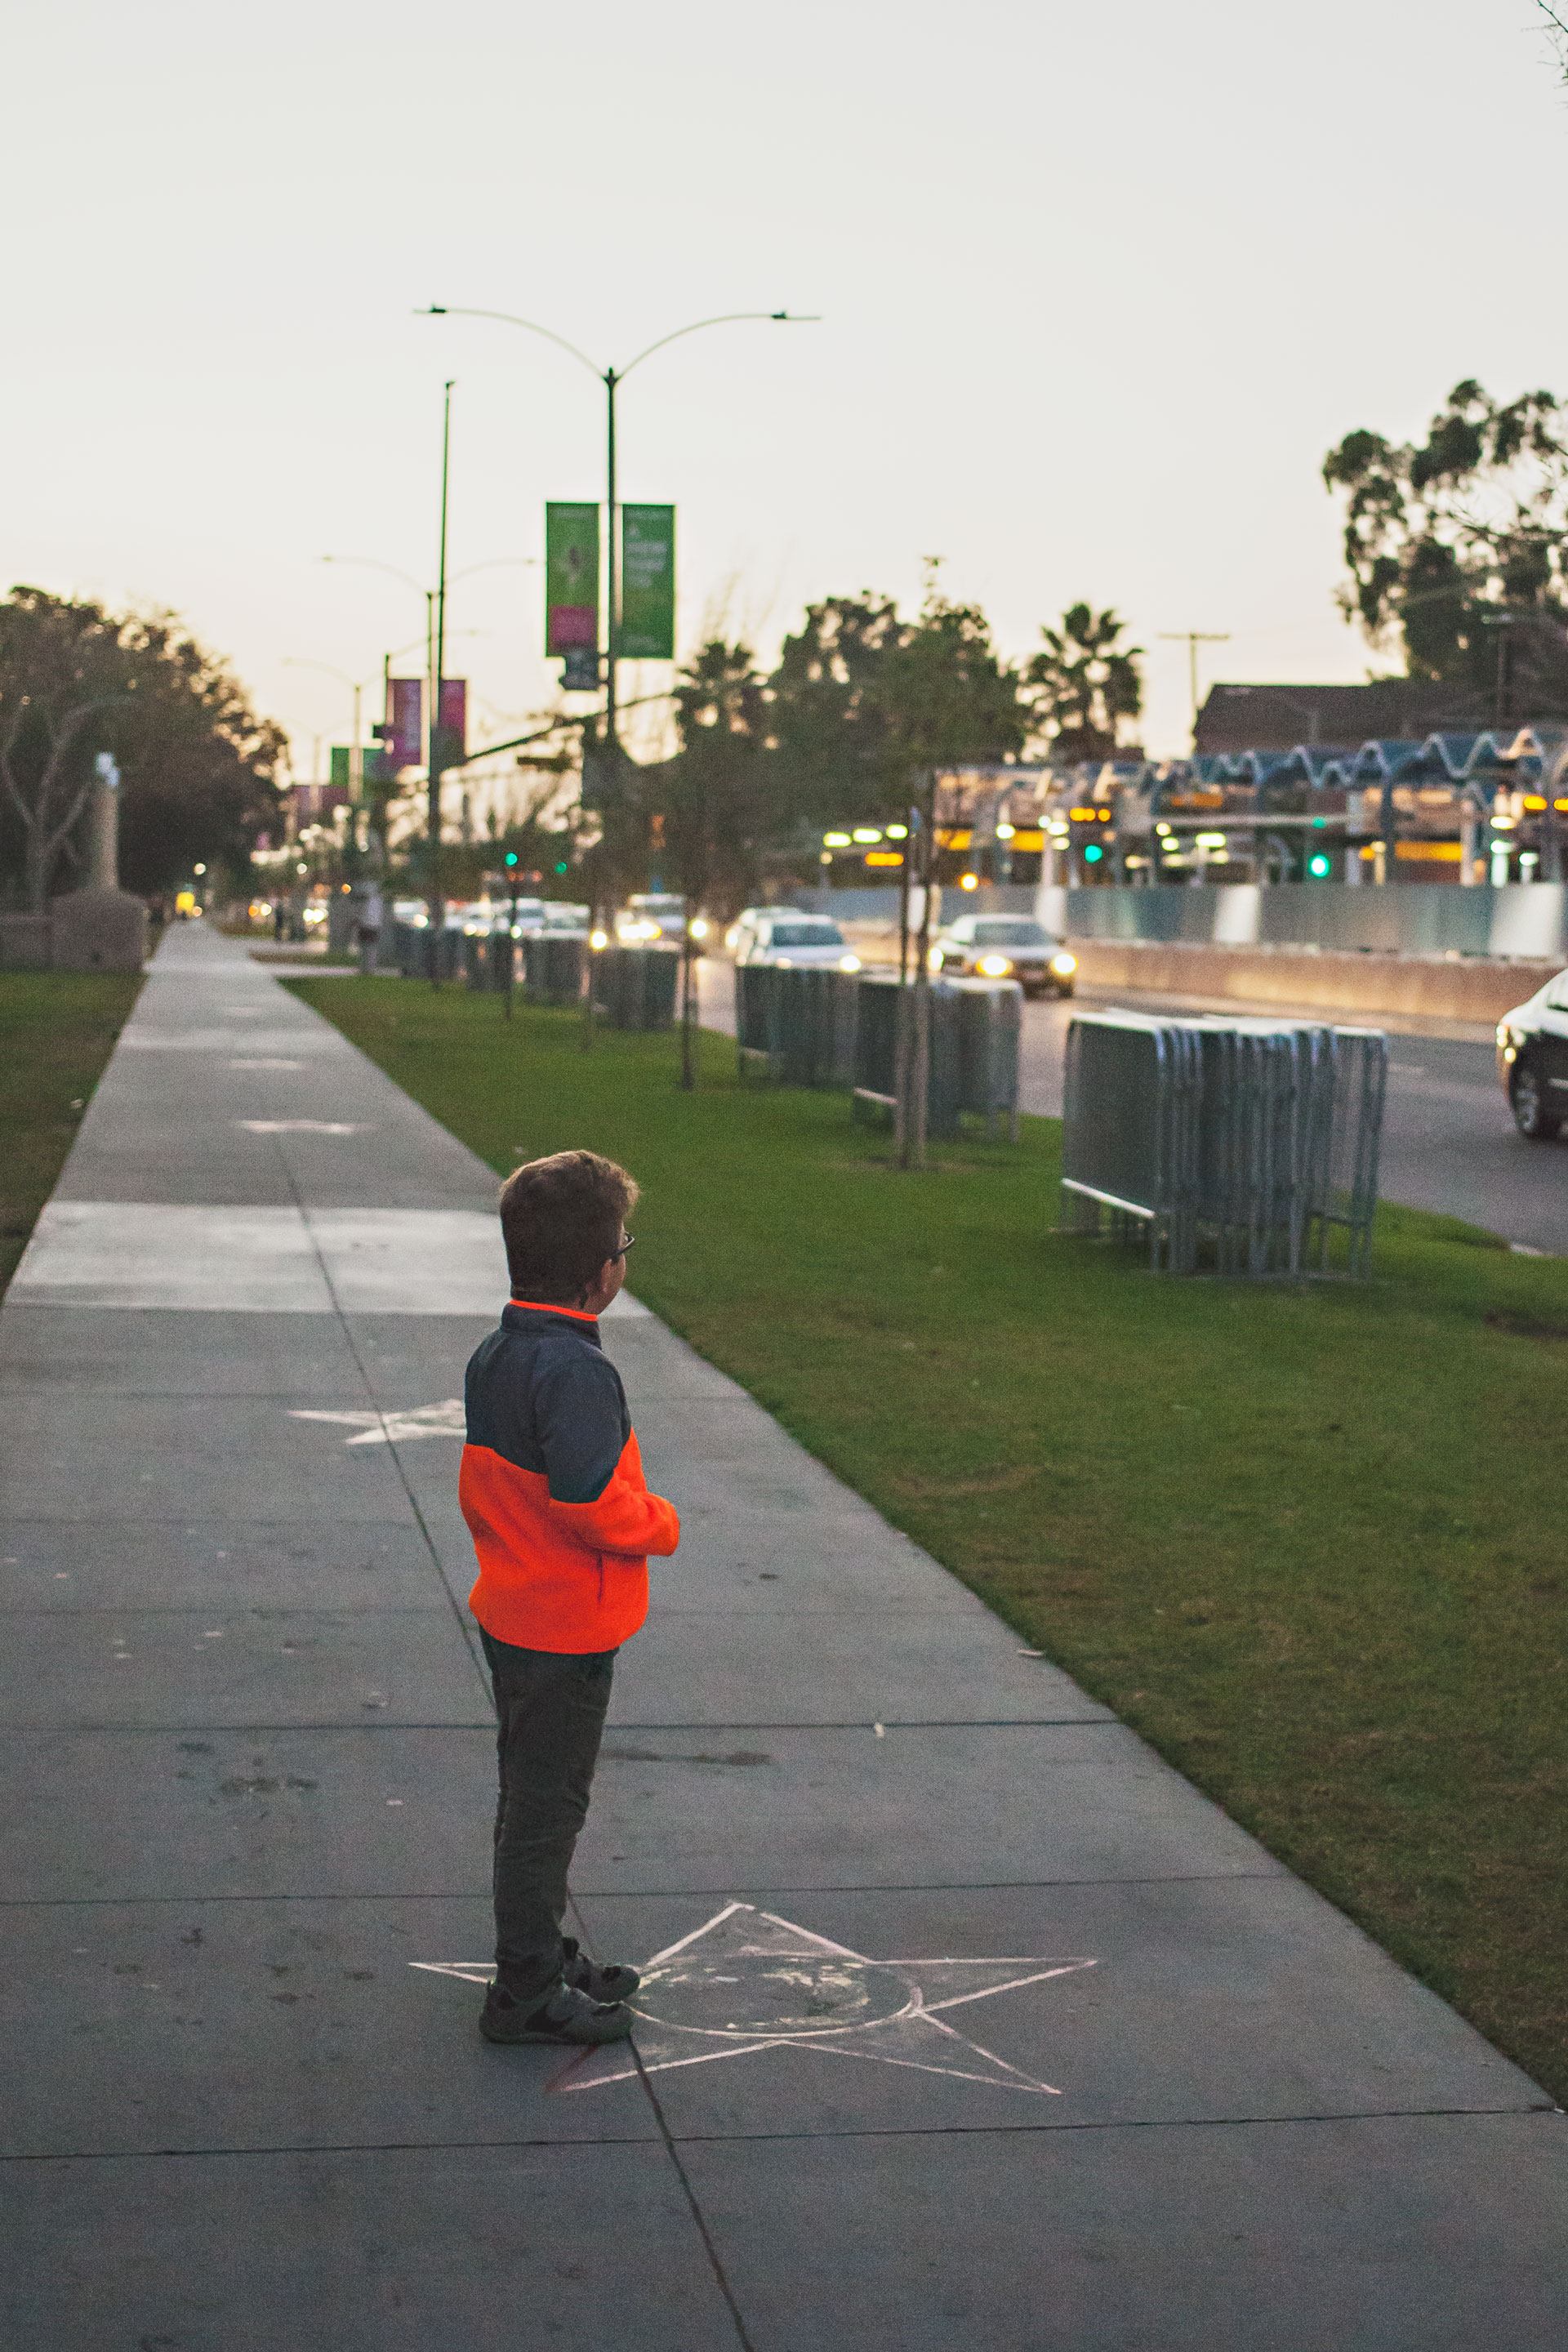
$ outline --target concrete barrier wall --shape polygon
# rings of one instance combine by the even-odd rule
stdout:
[[[1193,998],[1312,1008],[1348,1021],[1406,1015],[1489,1024],[1532,995],[1562,965],[1560,959],[1503,961],[1215,945],[1075,939],[1081,985],[1097,992],[1114,989]]]
[[[148,951],[148,917],[144,901],[116,888],[93,888],[54,898],[47,915],[0,914],[0,970],[141,970]]]
[[[950,886],[942,893],[942,911],[950,919],[958,911],[1033,913],[1050,929],[1075,939],[1209,942],[1243,947],[1270,943],[1405,954],[1553,958],[1568,965],[1568,885],[1537,883],[1462,888],[1457,886],[1221,885],[1152,887],[986,886],[963,893]],[[897,919],[898,890],[890,887],[798,892],[792,902],[853,921]]]
[[[49,919],[46,916],[0,914],[0,970],[47,970],[49,966]]]
[[[1138,889],[1116,887],[1040,890],[1040,919],[1077,938],[1206,941],[1235,945],[1276,944],[1423,955],[1531,956],[1568,962],[1568,888],[1560,884],[1537,883],[1462,888],[1456,886],[1227,885]]]

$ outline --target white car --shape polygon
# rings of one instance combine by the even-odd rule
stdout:
[[[861,960],[849,949],[837,925],[829,919],[791,908],[774,908],[748,911],[755,919],[740,924],[734,954],[737,965],[764,965],[781,968],[834,968],[851,974],[861,970]]]
[[[759,925],[776,915],[799,915],[803,910],[783,906],[762,905],[745,908],[725,932],[723,945],[739,961],[744,947],[749,945]]]

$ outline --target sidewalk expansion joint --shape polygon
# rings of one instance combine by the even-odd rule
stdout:
[[[1279,2115],[1183,2116],[967,2125],[858,2127],[832,2130],[683,2133],[679,2144],[691,2146],[764,2143],[804,2144],[832,2140],[935,2140],[946,2138],[1033,2137],[1060,2134],[1110,2134],[1137,2132],[1330,2127],[1351,2124],[1447,2120],[1465,2123],[1535,2115],[1563,2116],[1564,2112],[1543,2095],[1533,2102],[1491,2105],[1391,2107]]]
[[[1274,1869],[1125,1877],[924,1883],[864,1882],[785,1885],[722,1882],[727,1892],[766,1897],[880,1895],[940,1895],[1030,1892],[1045,1893],[1074,1888],[1111,1890],[1144,1886],[1269,1883],[1290,1874],[1281,1866]],[[474,1902],[489,1905],[492,1890],[489,1883],[467,1888],[437,1888],[394,1893],[334,1890],[324,1892],[212,1890],[168,1895],[47,1895],[0,1898],[0,1913],[34,1909],[151,1907],[157,1905],[187,1907],[210,1904],[247,1903],[281,1905]],[[573,1901],[679,1902],[710,1900],[717,1889],[710,1887],[573,1888]]]
[[[540,2135],[459,2139],[281,2142],[246,2147],[222,2146],[182,2147],[153,2145],[118,2149],[68,2148],[0,2154],[0,2167],[69,2162],[268,2160],[289,2157],[444,2153],[546,2147],[556,2150],[616,2146],[649,2147],[661,2137],[679,2168],[678,2150],[684,2147],[752,2145],[810,2145],[822,2142],[1016,2138],[1063,2135],[1312,2128],[1381,2122],[1477,2122],[1535,2115],[1562,2117],[1564,2112],[1545,2097],[1525,2105],[1392,2107],[1280,2115],[1193,2116],[1031,2123],[859,2127],[819,2130],[598,2134],[566,2138]]]

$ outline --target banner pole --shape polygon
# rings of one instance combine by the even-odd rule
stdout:
[[[441,887],[441,788],[445,733],[441,725],[440,691],[444,667],[449,462],[450,395],[454,381],[445,384],[438,575],[435,599],[434,660],[427,780],[428,872],[426,898],[429,932],[429,976],[433,986],[438,987],[441,938],[445,910]]]

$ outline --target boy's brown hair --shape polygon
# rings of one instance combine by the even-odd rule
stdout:
[[[618,1164],[588,1150],[571,1150],[540,1159],[519,1167],[503,1185],[499,1201],[513,1298],[574,1305],[620,1246],[624,1221],[639,1194],[636,1181]]]

